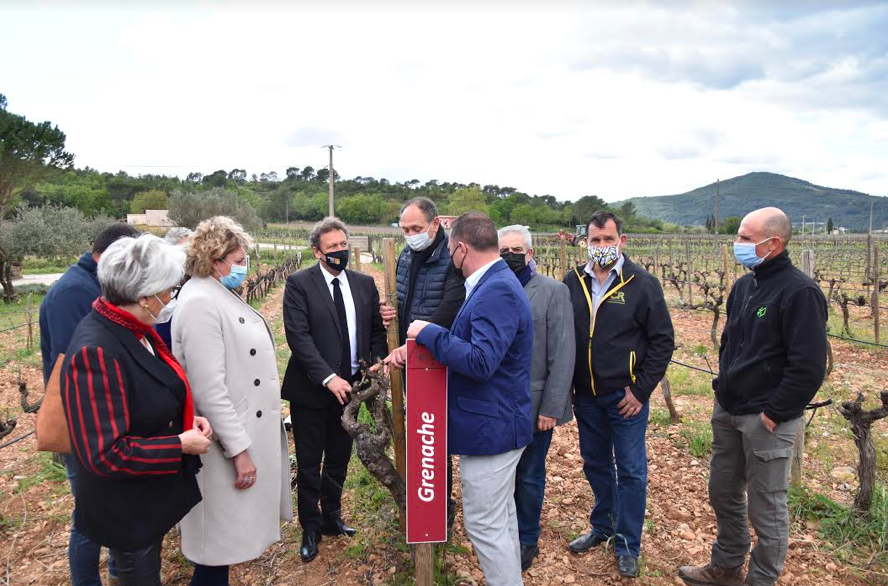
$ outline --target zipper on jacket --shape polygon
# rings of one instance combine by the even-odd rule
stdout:
[[[588,369],[590,377],[590,383],[593,396],[597,395],[594,383],[594,376],[592,372],[591,352],[598,307],[607,299],[632,280],[635,275],[630,276],[628,280],[623,280],[622,269],[619,273],[621,284],[606,293],[599,302],[598,306],[594,307],[591,298],[588,288],[576,267],[575,266],[574,271],[578,278],[586,298],[589,309],[590,317],[590,324],[588,348]]]
[[[633,384],[635,384],[636,380],[634,373],[634,368],[636,361],[636,355],[635,351],[630,351],[629,360],[629,368],[630,378]]]

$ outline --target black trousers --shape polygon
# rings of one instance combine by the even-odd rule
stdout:
[[[131,551],[110,550],[110,553],[117,566],[117,575],[121,586],[161,586],[161,555],[162,541],[141,550]]]
[[[292,411],[292,426],[297,464],[297,497],[299,522],[304,532],[319,531],[323,520],[331,520],[341,516],[341,498],[352,450],[353,438],[342,428],[341,421],[344,407],[332,400],[326,407],[318,409],[299,407]]]

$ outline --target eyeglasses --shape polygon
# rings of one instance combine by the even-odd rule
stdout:
[[[171,300],[176,299],[182,288],[182,285],[180,285],[173,287],[170,291],[170,298]]]

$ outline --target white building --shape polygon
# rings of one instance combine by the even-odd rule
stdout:
[[[145,214],[127,214],[127,223],[133,225],[138,225],[152,227],[172,227],[176,224],[170,220],[168,216],[168,210],[146,210]]]

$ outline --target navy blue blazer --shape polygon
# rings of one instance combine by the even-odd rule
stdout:
[[[431,324],[421,331],[416,341],[428,348],[438,361],[448,366],[448,432],[450,453],[464,455],[495,455],[523,447],[531,442],[533,433],[530,384],[533,338],[531,309],[526,295],[520,283],[504,261],[498,260],[482,277],[465,301],[450,330]]]

